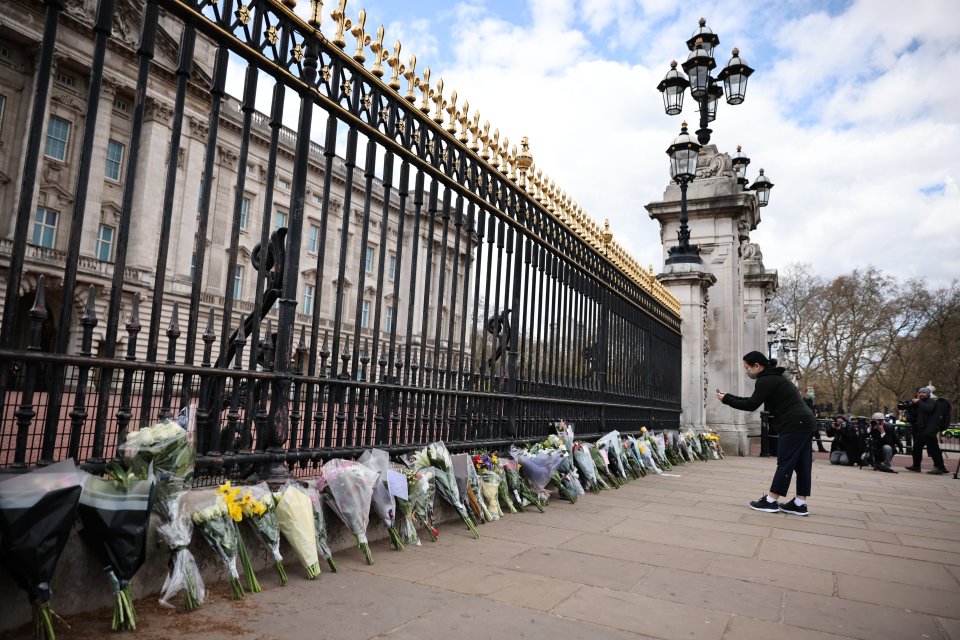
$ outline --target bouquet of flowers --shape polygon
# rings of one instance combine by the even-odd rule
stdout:
[[[607,450],[608,456],[608,466],[621,478],[625,480],[634,475],[625,458],[619,432],[617,431],[612,431],[598,439],[597,446]],[[635,477],[640,477],[637,473]]]
[[[723,452],[720,443],[719,437],[714,433],[708,433],[706,434],[701,434],[701,438],[704,440],[713,459],[723,459]]]
[[[248,590],[254,593],[260,592],[261,588],[257,579],[244,542],[239,530],[239,524],[243,518],[246,505],[250,505],[253,495],[249,493],[241,499],[240,494],[242,489],[231,487],[229,480],[218,487],[217,494],[222,496],[226,504],[228,513],[237,530],[238,551],[247,584]],[[260,510],[256,505],[251,505],[254,511]]]
[[[129,434],[119,449],[130,471],[144,479],[151,470],[156,480],[156,494],[154,509],[162,519],[157,531],[170,552],[168,573],[161,591],[160,604],[170,607],[172,598],[182,591],[186,610],[193,610],[199,607],[205,599],[204,584],[195,559],[188,547],[192,538],[193,528],[190,516],[183,508],[183,501],[192,483],[195,457],[192,443],[196,406],[192,404],[181,412],[177,421],[166,420]]]
[[[375,513],[380,517],[387,529],[392,547],[396,550],[402,550],[404,545],[396,526],[396,508],[394,497],[389,491],[387,473],[390,467],[389,454],[385,451],[377,449],[371,449],[366,451],[358,458],[357,462],[378,473],[378,480],[374,487],[372,499],[372,506]]]
[[[650,448],[642,437],[638,439],[631,436],[628,439],[636,456],[638,457],[646,472],[658,474],[663,473],[656,464],[650,452]]]
[[[607,451],[602,449],[596,445],[592,445],[589,449],[590,456],[598,472],[599,477],[603,479],[609,487],[617,489],[621,486],[621,482],[613,472],[608,464],[608,459],[609,455]]]
[[[628,462],[641,477],[647,476],[647,470],[643,459],[636,446],[636,439],[631,436],[627,436],[622,438],[622,447]]]
[[[365,466],[349,460],[331,459],[323,465],[321,477],[318,482],[318,486],[322,483],[322,490],[331,508],[354,535],[358,545],[363,554],[367,564],[374,564],[366,535],[372,498],[375,486],[378,482],[378,474]]]
[[[239,554],[239,534],[222,495],[217,495],[213,502],[195,511],[192,517],[193,523],[201,532],[214,551],[221,559],[229,573],[233,599],[243,598],[245,594],[240,579],[239,573],[236,565]]]
[[[511,447],[511,455],[520,465],[520,469],[530,488],[540,499],[545,506],[549,499],[549,493],[546,488],[551,480],[551,476],[563,459],[559,451],[542,449],[535,453],[534,452]]]
[[[474,537],[479,538],[477,530],[460,497],[450,455],[444,443],[440,441],[429,445],[414,454],[414,462],[415,468],[420,469],[427,467],[434,467],[436,471],[435,476],[435,485],[437,490],[450,505],[455,508]]]
[[[280,530],[298,556],[306,571],[307,579],[314,580],[320,573],[314,511],[309,497],[305,489],[293,481],[289,481],[275,496],[277,505],[275,510]]]
[[[91,477],[87,479],[80,497],[78,512],[81,524],[80,533],[85,543],[91,547],[104,568],[113,588],[115,601],[112,629],[135,630],[136,616],[130,591],[130,582],[145,560],[149,519],[156,486],[153,477],[142,480],[114,465],[110,471],[110,479]]]
[[[77,469],[74,460],[70,459],[23,475],[11,475],[0,481],[0,529],[3,533],[0,543],[0,549],[9,570],[19,587],[28,593],[33,608],[34,638],[55,639],[50,606],[51,592],[50,583],[74,521],[83,485],[88,475]]]
[[[415,518],[426,528],[433,542],[438,539],[439,532],[434,525],[435,517],[434,508],[436,489],[436,480],[437,470],[431,466],[417,470],[420,477],[417,489],[413,496],[413,505]]]
[[[472,455],[472,464],[479,481],[481,494],[484,505],[492,520],[498,520],[503,514],[498,501],[500,477],[496,470],[498,459],[496,455],[483,452]]]
[[[251,523],[261,541],[271,553],[274,560],[274,564],[279,576],[281,585],[287,584],[288,580],[280,551],[280,530],[276,512],[277,503],[272,492],[266,482],[262,482],[249,488],[243,497],[241,502],[244,518]]]
[[[503,460],[501,463],[507,481],[508,489],[518,509],[523,512],[525,506],[532,504],[543,514],[545,505],[537,494],[533,492],[521,474],[519,462],[515,460]]]
[[[482,483],[474,464],[471,463],[467,465],[467,482],[468,494],[472,506],[472,510],[477,513],[479,522],[489,522],[496,519],[490,511],[484,498]]]
[[[550,474],[550,480],[558,489],[562,497],[572,503],[576,502],[578,495],[577,491],[578,481],[575,486],[568,467],[564,465],[564,460],[569,461],[569,456],[566,450],[564,442],[556,435],[551,435],[542,443],[532,445],[527,451],[532,454],[539,454],[543,453],[560,457],[560,461]],[[564,469],[563,474],[560,469]],[[569,465],[572,466],[572,460]]]
[[[583,477],[585,489],[598,494],[602,489],[609,489],[609,485],[603,480],[591,455],[592,446],[588,443],[577,441],[573,445],[573,458],[575,463]]]
[[[391,471],[402,475],[406,484],[406,497],[400,496],[395,496],[400,522],[400,534],[403,545],[422,546],[415,525],[416,517],[415,513],[416,493],[422,490],[421,485],[422,473],[395,464],[391,466]]]
[[[332,572],[336,573],[338,570],[337,564],[332,557],[332,553],[328,541],[327,528],[325,522],[325,517],[323,511],[323,500],[319,492],[315,486],[315,481],[308,481],[308,486],[306,492],[310,500],[313,513],[315,529],[317,550],[320,557],[324,558]],[[313,482],[313,486],[309,485]]]
[[[647,431],[646,427],[641,427],[641,434],[649,446],[651,451],[651,455],[655,461],[657,466],[662,470],[668,470],[672,467],[665,454],[665,445],[662,434],[653,435]]]
[[[517,508],[510,496],[510,490],[508,484],[506,473],[503,466],[504,462],[501,458],[497,457],[495,464],[495,472],[499,478],[498,487],[498,496],[501,506],[505,505],[506,509],[511,513],[517,513]]]
[[[550,435],[544,444],[560,452],[562,459],[560,464],[554,472],[554,483],[565,491],[565,497],[573,496],[575,502],[576,498],[585,494],[577,469],[572,457],[572,428],[567,425],[564,435]]]

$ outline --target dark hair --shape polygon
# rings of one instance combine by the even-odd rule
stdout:
[[[771,363],[765,355],[758,351],[752,351],[743,356],[743,361],[752,366],[759,364],[766,368],[772,365]]]

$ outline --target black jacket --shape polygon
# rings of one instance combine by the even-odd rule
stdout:
[[[949,427],[949,423],[951,407],[948,401],[943,398],[927,398],[916,404],[917,412],[917,426],[922,435],[933,435]]]
[[[774,415],[774,423],[779,432],[812,432],[816,430],[816,423],[813,413],[804,401],[797,387],[789,380],[783,376],[784,368],[777,367],[764,369],[756,379],[755,389],[751,397],[745,398],[728,394],[724,396],[723,403],[736,409],[753,412],[763,404],[766,411]]]

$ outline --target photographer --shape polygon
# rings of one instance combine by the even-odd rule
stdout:
[[[849,466],[857,463],[860,459],[861,447],[856,427],[850,424],[846,417],[842,415],[836,415],[833,424],[827,429],[827,435],[833,438],[830,451],[830,464]]]
[[[863,457],[865,461],[871,463],[875,470],[891,473],[896,473],[892,467],[893,456],[900,443],[895,428],[889,428],[885,421],[884,415],[878,412],[873,414],[869,422],[869,430],[866,437],[865,450]]]
[[[920,472],[923,447],[927,447],[928,454],[933,462],[934,468],[927,473],[935,475],[942,475],[947,473],[938,440],[939,431],[949,424],[950,404],[945,399],[939,398],[933,399],[930,387],[920,387],[911,403],[915,406],[913,429],[913,465],[905,468],[911,471]]]

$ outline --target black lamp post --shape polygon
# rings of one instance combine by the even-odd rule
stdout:
[[[671,69],[657,87],[663,94],[665,111],[669,116],[681,113],[684,90],[689,86],[692,99],[697,101],[700,114],[700,129],[696,131],[698,141],[703,145],[709,144],[711,131],[706,125],[715,119],[719,98],[725,95],[728,105],[738,105],[744,101],[748,77],[754,72],[739,55],[739,50],[734,47],[731,59],[715,78],[709,74],[717,66],[713,56],[715,47],[719,44],[719,38],[706,24],[705,19],[701,18],[699,28],[686,43],[690,52],[685,62],[681,65],[686,78],[677,69],[676,61],[671,62]],[[724,82],[722,90],[718,81]]]
[[[687,195],[687,186],[695,178],[696,172],[697,156],[701,146],[689,135],[686,122],[684,122],[679,136],[675,139],[666,152],[671,159],[671,177],[679,184],[681,192],[681,204],[680,227],[678,234],[678,244],[670,249],[666,264],[691,263],[700,264],[699,246],[690,244],[690,234],[688,224]]]
[[[770,191],[774,185],[764,174],[764,169],[761,168],[758,176],[754,183],[750,186],[750,190],[756,191],[759,206],[762,207],[768,206]]]

